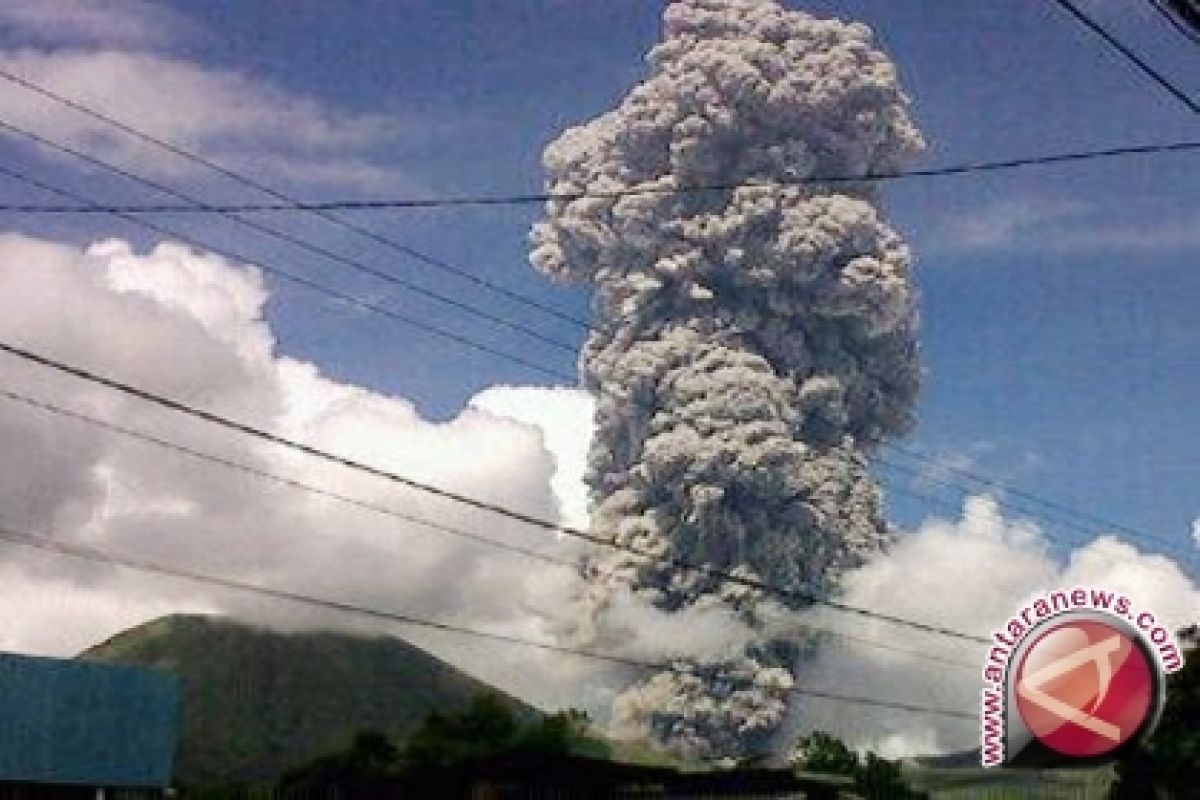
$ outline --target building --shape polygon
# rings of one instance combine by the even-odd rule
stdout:
[[[148,669],[0,653],[0,800],[26,800],[30,798],[85,798],[162,796],[170,785],[179,725],[180,688],[176,677]]]

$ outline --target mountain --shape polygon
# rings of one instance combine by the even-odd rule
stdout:
[[[155,620],[117,635],[80,655],[85,660],[159,668],[180,676],[184,690],[183,720],[176,780],[189,785],[237,782],[255,783],[273,780],[288,768],[346,746],[359,730],[379,730],[400,741],[414,731],[430,711],[459,712],[479,693],[497,691],[409,643],[388,637],[367,638],[331,633],[282,634],[245,626],[223,618],[175,615]],[[536,710],[506,696],[520,715],[536,715]]]

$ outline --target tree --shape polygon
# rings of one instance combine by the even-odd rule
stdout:
[[[445,796],[454,796],[446,777],[471,760],[527,754],[551,756],[572,754],[603,758],[610,754],[605,741],[591,734],[591,724],[585,712],[570,708],[529,722],[518,718],[510,701],[499,695],[490,693],[476,696],[468,708],[458,714],[430,713],[402,750],[397,748],[384,734],[370,730],[358,733],[349,749],[323,757],[286,774],[280,785],[282,797],[334,796],[356,798],[425,796],[432,775]]]
[[[1183,668],[1167,677],[1165,704],[1159,726],[1151,738],[1118,762],[1116,769],[1117,777],[1110,789],[1110,799],[1121,800],[1137,798],[1155,798],[1168,799],[1194,797],[1200,782],[1200,657],[1200,627],[1193,625],[1179,633],[1179,640],[1185,652]]]
[[[572,754],[603,758],[607,757],[610,753],[609,747],[603,740],[592,735],[590,720],[585,712],[573,708],[557,712],[544,718],[537,724],[524,733],[517,746],[519,750],[549,755]]]
[[[842,742],[829,734],[819,731],[799,740],[794,760],[806,770],[815,772],[851,776],[855,776],[860,766],[858,756]]]
[[[806,771],[847,776],[854,779],[856,790],[868,798],[884,798],[900,800],[914,800],[926,798],[927,794],[911,789],[904,781],[900,764],[881,757],[870,751],[861,757],[836,738],[824,732],[815,732],[809,736],[801,738],[795,747],[792,759],[793,765]]]
[[[310,763],[288,772],[281,778],[279,795],[285,798],[296,797],[321,796],[335,790],[345,797],[374,797],[398,775],[401,769],[400,752],[382,732],[367,730],[358,733],[347,750],[319,758]]]
[[[420,728],[410,739],[404,753],[404,761],[411,766],[448,766],[468,758],[494,754],[512,745],[519,731],[519,725],[509,703],[497,694],[486,693],[476,696],[467,710],[459,715],[446,715],[436,712],[431,713]]]

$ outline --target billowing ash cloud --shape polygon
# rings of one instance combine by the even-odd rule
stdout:
[[[869,28],[784,10],[772,0],[686,0],[667,6],[664,39],[648,56],[650,75],[613,110],[566,132],[546,149],[547,188],[553,193],[638,194],[553,201],[532,232],[534,266],[557,278],[594,283],[596,324],[581,360],[585,386],[597,396],[596,428],[586,476],[594,498],[593,525],[626,545],[807,591],[833,590],[839,574],[882,546],[886,536],[877,489],[867,474],[865,456],[875,444],[909,426],[918,382],[914,302],[907,247],[880,216],[872,182],[822,182],[822,176],[861,176],[901,168],[923,148],[891,62],[873,46]],[[652,734],[682,753],[705,757],[735,756],[763,748],[784,717],[799,644],[764,628],[760,594],[624,554],[591,561],[591,615],[580,635],[613,642],[620,634],[605,622],[616,585],[630,578],[641,601],[676,612],[716,598],[759,634],[743,647],[711,659],[694,658],[629,690],[615,705],[615,720],[631,733]],[[694,186],[737,188],[676,192]]]

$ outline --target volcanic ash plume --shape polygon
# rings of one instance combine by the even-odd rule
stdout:
[[[615,702],[615,721],[631,732],[652,735],[686,754],[703,757],[737,756],[765,748],[790,702],[801,642],[765,620],[768,600],[761,592],[662,562],[680,559],[810,593],[830,593],[840,573],[884,545],[879,493],[865,469],[871,447],[908,427],[918,384],[914,302],[907,247],[880,217],[871,180],[824,181],[829,175],[855,178],[900,169],[923,148],[891,62],[873,47],[870,29],[784,10],[769,0],[688,0],[667,6],[664,39],[648,56],[650,75],[613,110],[563,134],[544,153],[550,193],[585,197],[552,201],[532,233],[534,266],[557,278],[595,283],[595,327],[581,360],[585,384],[597,397],[596,424],[587,477],[593,496],[593,527],[658,560],[620,553],[589,562],[589,637],[614,643],[622,633],[606,622],[616,587],[630,582],[641,601],[680,614],[716,602],[728,607],[756,634],[746,646],[719,658],[694,656],[630,689]]]

